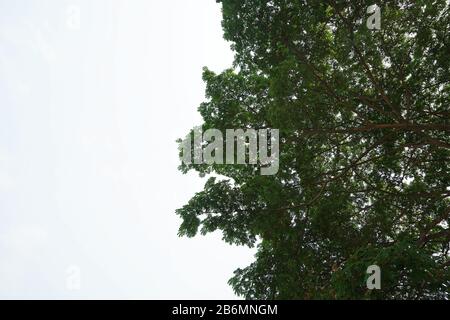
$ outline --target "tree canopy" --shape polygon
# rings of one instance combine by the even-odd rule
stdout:
[[[221,178],[209,177],[203,190],[176,212],[182,219],[179,235],[190,237],[220,230],[226,242],[258,248],[252,265],[237,270],[229,282],[237,294],[247,299],[450,299],[449,225],[450,207],[450,108],[450,9],[446,0],[378,1],[381,12],[381,29],[369,29],[366,22],[370,15],[366,10],[374,1],[258,0],[218,0],[222,5],[224,38],[231,42],[235,55],[235,65],[219,74],[204,68],[203,78],[206,83],[206,101],[199,106],[204,128],[276,128],[280,130],[280,149],[279,170],[276,175],[261,176],[256,169],[259,165],[181,164],[180,171],[196,170],[202,175],[213,174]],[[371,265],[379,265],[382,273],[381,291],[366,288],[367,269]]]

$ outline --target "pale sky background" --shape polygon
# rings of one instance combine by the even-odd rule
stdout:
[[[220,6],[213,0],[0,0],[0,298],[75,299],[79,298],[172,299],[226,299],[235,297],[227,282],[236,268],[247,266],[253,259],[254,252],[247,248],[230,246],[221,241],[221,233],[192,239],[178,238],[177,233],[180,222],[174,211],[188,201],[195,192],[201,190],[205,181],[193,173],[184,175],[177,171],[178,159],[176,140],[202,121],[196,107],[204,100],[204,84],[201,79],[202,67],[207,66],[217,72],[231,66],[233,54],[222,37]]]

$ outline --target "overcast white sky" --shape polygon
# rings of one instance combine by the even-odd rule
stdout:
[[[0,0],[0,298],[45,298],[227,299],[235,297],[227,282],[235,268],[247,266],[253,259],[253,250],[233,246],[222,243],[220,234],[192,239],[178,238],[177,232],[180,221],[173,211],[186,203],[195,192],[201,190],[205,181],[194,174],[183,175],[177,171],[178,160],[176,140],[201,121],[197,108],[204,99],[204,85],[201,79],[202,67],[207,66],[217,72],[231,66],[233,55],[222,36],[220,7],[212,0],[13,0]]]

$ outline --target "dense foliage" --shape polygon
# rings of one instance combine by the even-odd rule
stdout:
[[[177,213],[183,219],[179,235],[192,236],[222,230],[225,242],[257,247],[256,259],[250,266],[237,270],[230,282],[237,294],[248,299],[433,299],[450,298],[449,227],[450,203],[450,108],[450,10],[446,0],[377,1],[381,11],[381,30],[371,30],[366,26],[367,9],[375,1],[257,0],[219,0],[223,7],[223,30],[235,53],[234,67],[217,75],[205,68],[204,77],[207,100],[198,108],[204,120],[203,128],[280,128],[280,169],[276,175],[262,176],[254,165],[180,165],[180,171],[196,170],[203,175],[213,173],[225,178],[209,178],[203,191],[198,193]],[[379,265],[382,272],[382,290],[367,290],[367,266]]]

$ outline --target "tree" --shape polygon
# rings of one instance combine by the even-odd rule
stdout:
[[[248,267],[237,270],[229,282],[237,294],[248,299],[442,299],[450,297],[449,227],[450,205],[450,121],[450,9],[445,0],[426,1],[422,0],[386,1],[381,5],[381,30],[369,29],[365,23],[370,16],[367,9],[374,1],[254,0],[218,0],[222,3],[224,38],[231,41],[235,56],[234,67],[219,74],[204,69],[207,101],[198,108],[204,120],[202,128],[280,128],[280,168],[275,176],[261,176],[253,165],[180,165],[180,171],[196,170],[202,175],[213,173],[222,178],[209,178],[204,189],[176,212],[182,219],[179,235],[190,236],[222,230],[225,242],[257,247],[256,260]],[[381,268],[381,290],[370,290],[366,288],[367,269],[372,264]]]

